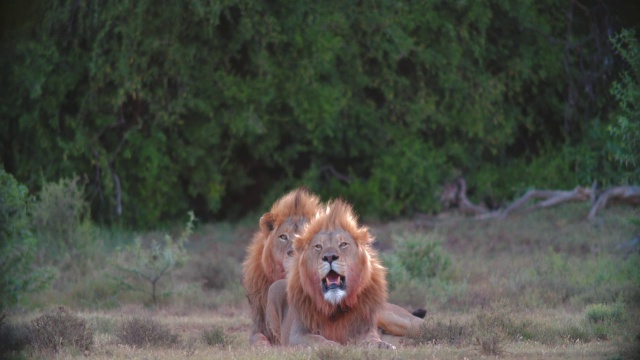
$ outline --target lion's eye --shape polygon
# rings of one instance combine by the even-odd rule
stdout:
[[[322,245],[318,244],[313,247],[318,251],[321,251],[322,249]]]
[[[339,244],[340,248],[345,248],[349,245],[345,242],[343,242]]]
[[[285,234],[283,234],[279,236],[279,239],[282,241],[286,242],[288,239],[287,235]]]

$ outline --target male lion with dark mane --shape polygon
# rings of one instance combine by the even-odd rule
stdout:
[[[285,279],[287,267],[294,255],[293,238],[309,220],[315,216],[320,206],[320,199],[303,188],[299,188],[288,193],[274,203],[269,211],[262,216],[259,222],[260,230],[256,232],[248,249],[248,253],[243,265],[243,283],[252,312],[252,319],[253,323],[250,341],[251,345],[268,345],[274,340],[265,325],[265,317],[264,313],[267,302],[268,289],[276,280]]]
[[[294,240],[295,255],[287,279],[278,281],[269,289],[266,313],[266,324],[277,343],[284,345],[320,345],[353,344],[383,348],[396,348],[381,340],[377,331],[378,316],[385,307],[387,295],[386,271],[372,246],[373,239],[366,227],[360,227],[350,205],[341,200],[335,200],[316,216]]]

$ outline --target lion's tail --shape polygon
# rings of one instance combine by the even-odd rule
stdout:
[[[412,312],[412,316],[413,315],[419,318],[423,319],[425,316],[427,312],[426,310],[422,308],[418,308]]]

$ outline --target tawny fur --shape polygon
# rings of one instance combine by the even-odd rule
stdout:
[[[371,246],[373,240],[367,228],[358,226],[356,217],[350,205],[339,199],[330,204],[311,221],[300,236],[294,240],[296,255],[287,284],[287,296],[288,306],[296,310],[288,313],[300,316],[300,320],[311,334],[320,335],[327,339],[343,344],[362,338],[366,333],[375,332],[377,316],[385,304],[387,297],[387,283],[385,279],[385,270]],[[310,242],[317,233],[323,231],[329,232],[341,230],[349,234],[358,248],[356,258],[346,259],[349,272],[347,297],[338,305],[333,305],[323,299],[323,294],[308,266],[305,252],[310,251]]]
[[[273,340],[265,325],[265,310],[267,302],[268,289],[275,281],[285,278],[285,271],[282,259],[275,259],[271,250],[274,245],[275,237],[271,230],[278,228],[281,224],[289,219],[302,225],[306,224],[308,220],[314,217],[320,206],[320,199],[305,189],[300,188],[290,192],[275,202],[268,213],[264,214],[260,221],[260,230],[255,233],[247,250],[247,255],[243,264],[243,284],[252,311],[253,329],[253,334],[260,333],[264,334],[269,341]]]

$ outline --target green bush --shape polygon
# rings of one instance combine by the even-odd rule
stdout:
[[[448,297],[455,293],[459,295],[460,286],[449,286],[445,273],[451,265],[451,260],[449,256],[440,246],[441,239],[433,234],[415,233],[392,237],[395,244],[394,253],[382,253],[381,257],[388,270],[387,277],[389,285],[390,299],[395,303],[403,305],[422,307],[429,298],[439,298],[442,302],[446,302]],[[462,283],[463,290],[467,289]]]
[[[31,202],[26,187],[20,184],[0,166],[0,310],[16,304],[25,293],[41,290],[49,284],[53,278],[53,270],[49,268],[41,268],[34,266],[34,262],[37,246],[37,242],[29,230],[29,213]]]
[[[451,266],[451,258],[441,249],[440,238],[433,234],[417,234],[408,234],[401,237],[395,237],[394,241],[396,245],[395,253],[403,268],[406,269],[410,276],[415,279],[426,280],[442,276],[445,271]]]
[[[44,250],[42,256],[48,260],[58,264],[66,260],[77,262],[87,257],[78,255],[81,254],[85,255],[95,243],[95,237],[90,220],[89,205],[85,199],[85,191],[78,178],[74,177],[70,179],[62,179],[57,182],[46,183],[42,186],[32,210],[32,220],[35,230],[35,234]]]
[[[202,338],[207,345],[212,346],[227,347],[234,343],[234,339],[227,334],[221,326],[213,326],[213,327],[202,332]]]
[[[628,70],[622,72],[619,80],[614,82],[610,91],[614,95],[619,107],[616,124],[611,126],[610,130],[617,146],[614,153],[615,157],[626,171],[628,183],[637,183],[640,179],[640,43],[637,38],[635,30],[625,29],[611,39],[615,50],[619,52],[628,66]]]
[[[588,305],[585,309],[585,316],[588,321],[595,323],[609,321],[615,321],[617,322],[622,320],[624,315],[624,308],[623,304],[619,303],[615,303],[613,304],[592,304]]]

